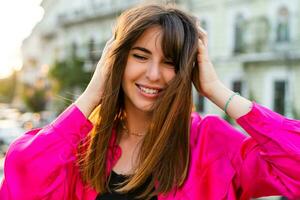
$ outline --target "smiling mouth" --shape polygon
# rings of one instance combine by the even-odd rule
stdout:
[[[157,95],[161,90],[162,92],[162,89],[150,88],[137,84],[135,85],[144,93],[151,95]]]

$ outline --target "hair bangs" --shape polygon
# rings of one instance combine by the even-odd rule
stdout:
[[[184,44],[185,36],[184,28],[182,22],[178,16],[174,14],[170,13],[162,15],[160,25],[162,28],[163,33],[162,42],[162,50],[166,58],[171,60],[174,64],[177,72],[179,69],[180,63],[179,63],[181,58]]]

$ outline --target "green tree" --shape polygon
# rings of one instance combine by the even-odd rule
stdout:
[[[70,56],[63,60],[55,61],[49,71],[49,75],[52,80],[52,91],[54,95],[53,104],[56,108],[57,113],[60,113],[62,111],[73,102],[78,94],[78,90],[83,91],[88,84],[92,75],[92,72],[89,72],[84,69],[84,60],[77,57],[74,51]]]
[[[23,101],[29,110],[33,112],[39,112],[44,111],[46,106],[47,100],[46,94],[47,90],[45,87],[39,88],[33,87],[28,85],[24,85],[24,88],[22,96]]]
[[[2,79],[0,79],[0,102],[9,103],[12,101],[14,96],[17,82],[17,72],[14,72],[12,75],[6,78]]]
[[[50,77],[54,79],[58,84],[57,88],[57,92],[68,91],[72,92],[73,90],[77,88],[84,89],[88,83],[91,77],[91,72],[86,72],[84,69],[84,63],[82,59],[78,58],[75,56],[71,56],[71,57],[61,61],[55,61],[55,62],[51,68],[49,74],[50,72]]]

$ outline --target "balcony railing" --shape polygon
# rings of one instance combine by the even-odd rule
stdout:
[[[67,11],[65,11],[65,13],[58,15],[57,20],[60,25],[64,26],[68,26],[96,19],[101,19],[105,18],[114,17],[118,15],[123,11],[135,5],[141,1],[139,0],[128,0],[126,1],[116,1],[112,2],[112,1],[105,3],[98,2],[96,3],[92,3],[84,7],[73,10]]]

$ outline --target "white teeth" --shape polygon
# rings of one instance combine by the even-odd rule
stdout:
[[[159,90],[147,88],[140,86],[138,87],[144,92],[148,94],[156,94],[160,91]]]

